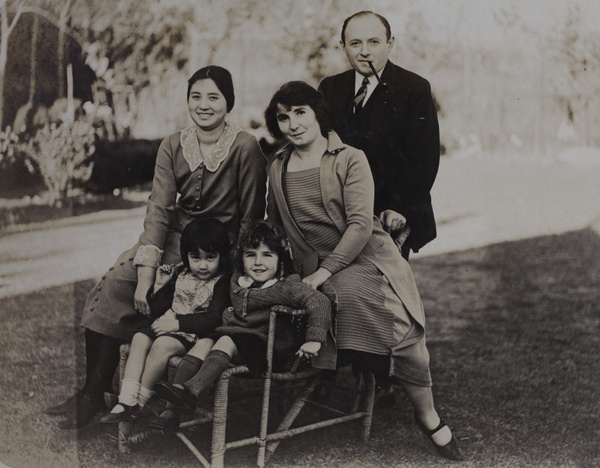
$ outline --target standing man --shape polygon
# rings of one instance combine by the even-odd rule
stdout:
[[[341,45],[353,69],[324,79],[319,87],[328,105],[331,128],[337,132],[343,142],[363,150],[369,160],[375,184],[375,212],[380,218],[384,227],[393,235],[406,225],[410,228],[410,233],[402,247],[402,254],[407,260],[411,249],[415,252],[437,236],[430,194],[438,169],[440,153],[439,130],[436,109],[429,84],[427,80],[390,62],[388,56],[394,43],[389,23],[384,17],[370,11],[361,11],[344,20],[341,33]]]

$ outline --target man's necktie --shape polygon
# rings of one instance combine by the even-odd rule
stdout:
[[[357,113],[361,110],[367,93],[367,86],[369,83],[369,79],[366,77],[364,77],[361,86],[358,90],[354,98],[354,112]]]

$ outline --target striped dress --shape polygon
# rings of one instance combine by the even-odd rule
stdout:
[[[359,258],[346,267],[341,267],[332,252],[343,237],[326,212],[321,195],[319,167],[302,171],[285,173],[284,191],[289,211],[305,238],[318,253],[320,266],[330,271],[337,272],[329,280],[336,293],[336,315],[335,322],[336,340],[338,349],[348,349],[382,355],[390,355],[391,348],[399,338],[394,336],[394,323],[407,333],[410,328],[410,318],[400,299],[394,292],[385,276],[369,261]]]

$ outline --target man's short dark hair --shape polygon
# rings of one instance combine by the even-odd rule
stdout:
[[[384,27],[386,31],[386,39],[388,42],[391,38],[391,28],[389,23],[384,17],[379,14],[375,13],[371,11],[361,11],[356,13],[345,19],[342,27],[341,34],[341,41],[345,46],[345,33],[348,23],[353,19],[358,17],[369,16],[369,15],[374,16],[380,20]]]

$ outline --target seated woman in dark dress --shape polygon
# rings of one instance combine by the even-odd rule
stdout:
[[[191,220],[214,218],[224,223],[233,246],[251,223],[264,217],[266,188],[266,159],[255,137],[228,121],[227,117],[234,105],[235,97],[231,73],[222,67],[211,65],[198,70],[188,81],[187,104],[191,122],[188,127],[171,135],[163,140],[157,154],[152,188],[144,221],[144,229],[137,244],[123,253],[90,293],[84,306],[81,325],[85,328],[86,366],[86,378],[84,387],[63,403],[47,408],[46,413],[66,417],[58,426],[64,429],[74,429],[86,426],[99,411],[105,408],[103,394],[112,389],[112,379],[119,360],[119,344],[129,342],[139,328],[147,325],[149,308],[146,295],[154,283],[157,269],[161,264],[176,264],[181,261],[179,244],[182,231]]]

